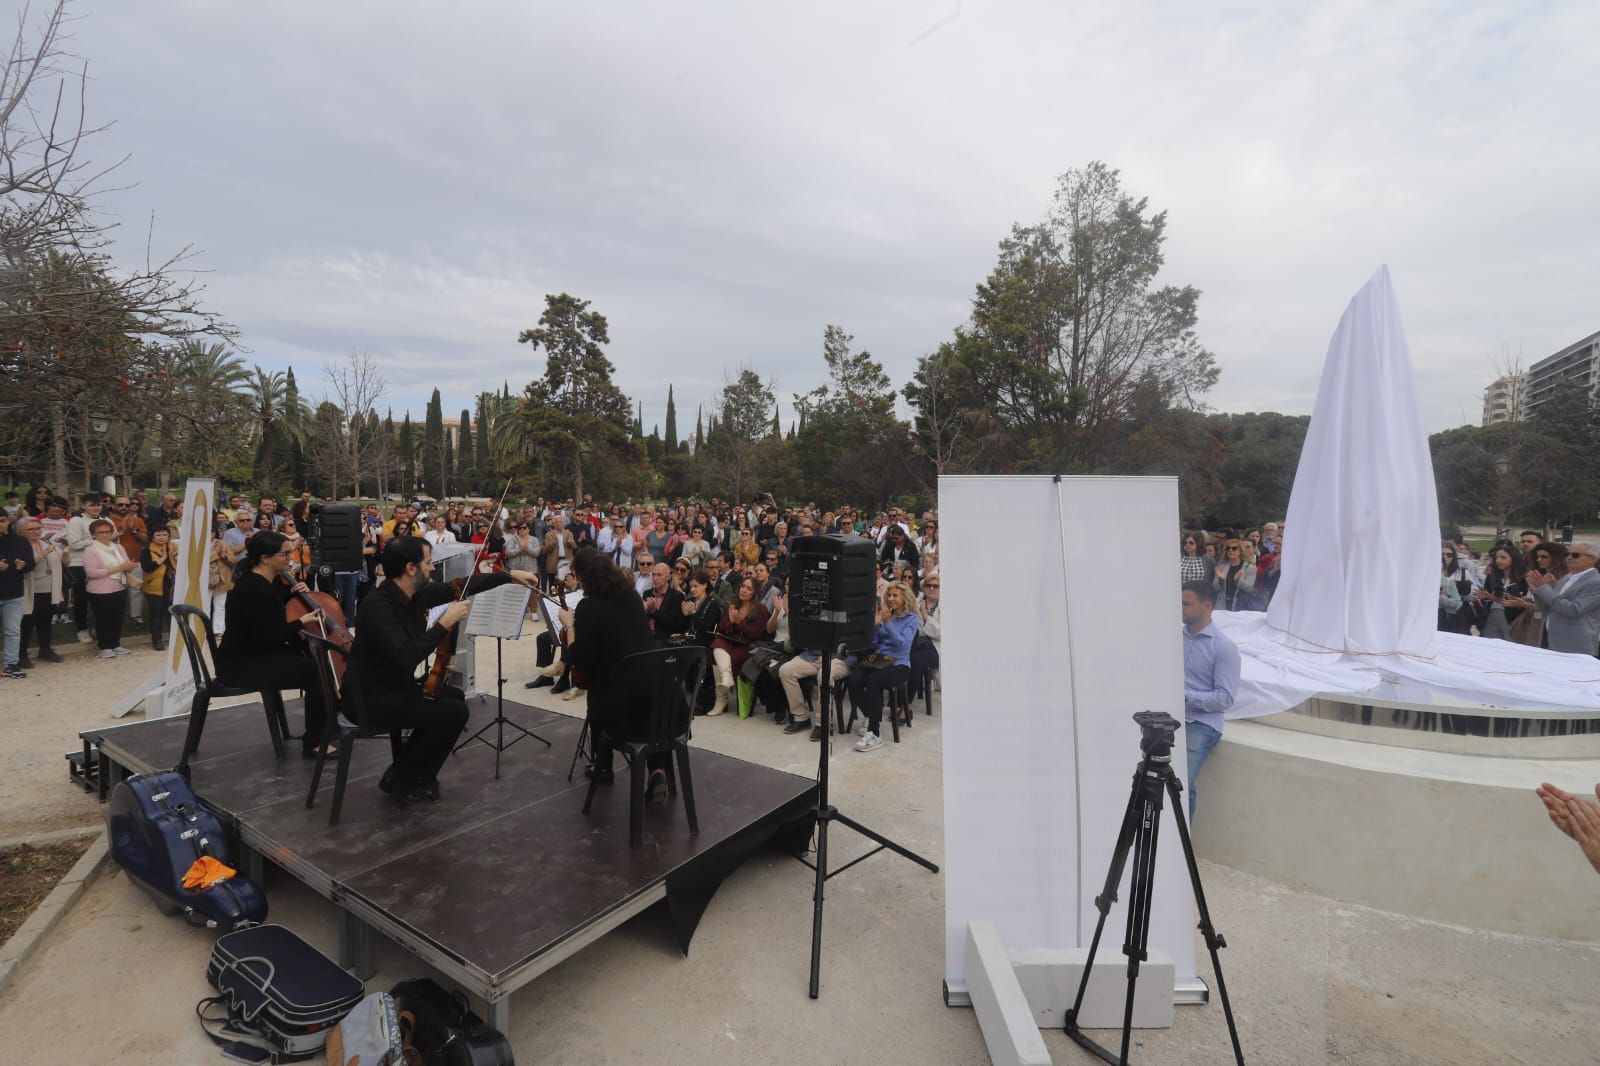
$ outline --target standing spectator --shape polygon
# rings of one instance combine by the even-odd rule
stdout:
[[[312,552],[309,542],[299,533],[299,521],[291,515],[284,518],[279,530],[285,539],[284,550],[289,551],[289,574],[297,581],[307,581],[312,559]],[[238,564],[235,556],[233,562]]]
[[[152,646],[155,651],[165,651],[175,573],[172,557],[170,531],[163,528],[157,530],[140,554],[140,565],[143,572],[142,591],[150,609],[149,616]]]
[[[147,531],[159,528],[169,527],[171,522],[177,517],[178,509],[178,497],[174,494],[169,492],[162,495],[160,504],[150,507],[145,511],[144,516]]]
[[[570,570],[571,562],[576,550],[574,538],[566,529],[564,517],[558,513],[551,517],[551,530],[544,536],[540,553],[543,563],[543,571],[546,591],[554,590],[557,581],[563,579]]]
[[[1464,636],[1470,633],[1474,618],[1472,606],[1468,601],[1474,583],[1471,575],[1462,565],[1456,550],[1448,541],[1441,548],[1441,594],[1438,624],[1439,631],[1458,633]],[[1448,597],[1443,588],[1446,582],[1456,591],[1455,608],[1446,611]]]
[[[1225,712],[1234,702],[1239,684],[1241,661],[1237,646],[1212,623],[1216,591],[1213,584],[1202,581],[1184,584],[1182,592],[1182,615],[1184,627],[1184,691],[1188,786],[1188,817],[1192,824],[1197,805],[1197,777],[1222,734]]]
[[[458,539],[455,532],[449,528],[448,514],[436,512],[431,521],[431,528],[423,535],[425,540],[435,548],[448,544],[456,544]]]
[[[5,495],[4,512],[15,524],[23,513],[22,507],[17,492],[8,490]]]
[[[1231,539],[1226,542],[1222,560],[1218,566],[1213,580],[1217,598],[1217,609],[1232,611],[1250,610],[1252,593],[1256,583],[1256,567],[1249,558],[1247,541]]]
[[[1548,579],[1557,581],[1566,575],[1566,546],[1544,542],[1536,544],[1528,558],[1530,570],[1535,570]],[[1512,634],[1519,642],[1536,647],[1544,647],[1545,614],[1541,606],[1529,595],[1518,602],[1526,611],[1522,625]]]
[[[681,545],[680,557],[690,566],[692,571],[705,567],[712,554],[711,547],[704,537],[704,527],[697,523],[692,529],[691,539]]]
[[[43,517],[46,513],[51,500],[55,498],[53,491],[46,485],[35,484],[30,488],[24,510],[31,517]]]
[[[27,612],[26,579],[35,566],[32,546],[12,529],[13,522],[8,513],[0,513],[0,630],[3,634],[3,661],[0,665],[0,672],[7,678],[20,679],[26,676],[20,664],[22,619]]]
[[[1510,640],[1510,626],[1524,610],[1521,604],[1528,591],[1523,560],[1519,551],[1506,542],[1493,548],[1480,587],[1474,591],[1473,596],[1478,605],[1479,635],[1488,638]]]
[[[1532,598],[1544,612],[1546,625],[1546,645],[1553,650],[1594,656],[1600,644],[1600,576],[1596,576],[1597,549],[1592,541],[1576,541],[1567,548],[1567,575],[1556,580],[1536,572],[1527,575],[1527,584],[1532,591]]]
[[[109,516],[116,528],[119,542],[130,559],[138,559],[143,549],[150,539],[143,517],[135,512],[130,498],[119,494],[113,498],[112,510]],[[129,617],[136,624],[143,622],[143,593],[139,587],[130,589],[129,606]]]
[[[507,570],[518,570],[539,571],[539,542],[534,538],[530,520],[524,516],[510,525],[506,532],[503,545],[505,566]]]
[[[87,579],[84,561],[87,550],[94,539],[90,531],[94,523],[102,520],[102,503],[99,494],[85,494],[80,499],[82,506],[81,512],[69,519],[66,534],[69,555],[66,573],[78,642],[87,644],[93,640],[89,630],[89,594],[86,587]]]
[[[1206,542],[1204,532],[1197,531],[1183,535],[1180,548],[1180,583],[1185,584],[1192,581],[1210,581],[1214,575],[1214,561],[1207,558],[1204,552]]]
[[[25,515],[16,526],[33,553],[34,567],[27,575],[25,594],[28,613],[22,618],[20,639],[19,664],[25,669],[30,638],[37,633],[40,662],[61,663],[63,658],[52,649],[53,621],[57,607],[66,603],[61,549],[43,539],[40,520]]]
[[[228,594],[233,586],[234,570],[241,556],[232,551],[221,537],[213,537],[209,543],[208,586],[210,613],[213,634],[220,637],[226,632],[226,607]]]
[[[139,568],[140,564],[129,559],[115,538],[115,528],[109,520],[96,519],[91,526],[92,541],[83,557],[91,606],[94,614],[96,638],[100,649],[99,658],[103,660],[132,653],[121,642],[122,623],[126,607],[128,575]]]

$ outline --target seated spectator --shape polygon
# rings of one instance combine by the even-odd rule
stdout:
[[[869,752],[881,747],[881,723],[884,695],[898,684],[909,680],[911,648],[918,628],[918,619],[910,589],[903,583],[896,582],[886,586],[876,618],[872,654],[856,663],[849,673],[847,684],[857,710],[866,716],[858,723],[856,752]]]
[[[734,694],[735,683],[754,643],[766,637],[769,613],[757,597],[754,577],[745,576],[738,581],[734,600],[722,614],[711,649],[716,687],[716,699],[708,716],[715,716],[723,713]]]
[[[919,631],[910,653],[911,691],[913,698],[920,694],[931,706],[931,674],[939,667],[940,617],[938,612],[942,582],[936,569],[924,578],[921,593],[917,598],[917,615],[919,622]]]

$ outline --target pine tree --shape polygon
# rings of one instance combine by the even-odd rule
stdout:
[[[665,421],[665,449],[668,454],[678,452],[678,444],[677,421],[673,391],[673,387],[669,383],[669,394],[667,402]]]

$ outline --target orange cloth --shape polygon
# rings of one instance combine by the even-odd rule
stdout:
[[[210,856],[203,856],[196,860],[185,874],[183,884],[185,889],[193,891],[210,888],[217,883],[234,877],[237,871],[227,866]]]

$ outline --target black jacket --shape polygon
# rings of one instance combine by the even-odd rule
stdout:
[[[674,635],[688,632],[691,618],[682,611],[684,597],[678,589],[670,587],[661,598],[660,606],[654,612],[647,609],[646,613],[657,639],[664,640]],[[654,595],[652,588],[650,596]]]
[[[453,600],[458,596],[453,584],[435,581],[420,587],[414,596],[407,597],[396,582],[389,580],[378,586],[361,604],[359,622],[350,655],[350,666],[356,673],[365,699],[384,692],[416,691],[416,668],[431,654],[447,631],[440,625],[427,626],[426,617],[430,609]],[[466,595],[482,592],[513,581],[508,573],[474,575],[467,584]]]
[[[614,731],[626,717],[627,699],[621,660],[629,654],[653,650],[655,645],[641,600],[631,593],[623,600],[586,596],[574,611],[574,640],[566,654],[573,667],[589,673],[587,695],[589,715]]]
[[[296,628],[288,622],[285,608],[291,593],[289,587],[281,583],[270,582],[251,570],[246,570],[237,577],[227,600],[227,626],[218,650],[218,658],[225,662],[251,656],[300,650],[301,645],[296,636]]]
[[[8,533],[0,537],[0,559],[8,564],[6,569],[0,572],[0,600],[8,600],[21,597],[24,593],[23,574],[34,569],[34,551],[25,537],[15,533]]]

